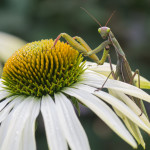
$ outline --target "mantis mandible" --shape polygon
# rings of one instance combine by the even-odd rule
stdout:
[[[53,46],[52,48],[56,45],[57,41],[62,37],[75,49],[82,53],[84,55],[89,57],[99,65],[102,65],[106,60],[109,55],[109,45],[112,45],[115,49],[117,57],[117,62],[115,74],[112,69],[112,74],[115,80],[119,78],[119,80],[130,84],[135,85],[134,80],[135,75],[138,74],[139,77],[139,70],[137,69],[133,75],[131,69],[131,68],[127,60],[122,48],[109,27],[106,26],[114,13],[112,13],[105,26],[101,26],[101,25],[88,11],[83,8],[82,8],[85,12],[95,20],[99,25],[98,31],[102,38],[105,39],[107,39],[98,46],[98,47],[93,50],[89,47],[87,43],[80,37],[77,36],[73,37],[72,37],[66,33],[63,33],[59,34],[55,41]],[[136,102],[139,107],[140,107],[142,111],[141,114],[138,115],[141,116],[143,111],[146,116],[147,116],[146,110],[142,100],[139,100],[133,97],[132,96],[132,100]],[[96,56],[96,52],[97,53],[103,50],[104,50],[103,53],[101,60]],[[140,85],[140,78],[139,80],[139,87]],[[109,56],[109,61],[111,61],[110,58]]]

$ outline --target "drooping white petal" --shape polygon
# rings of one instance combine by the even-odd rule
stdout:
[[[56,94],[55,93],[55,98],[56,106],[58,114],[63,131],[66,138],[68,142],[71,149],[74,150],[90,150],[90,149],[87,137],[85,132],[83,128],[76,115],[73,107],[71,103],[64,94],[60,93]]]
[[[141,133],[137,125],[135,124],[130,120],[126,117],[124,119],[124,122],[128,128],[129,129],[131,129],[129,131],[131,132],[134,137],[138,142],[138,143],[142,145],[145,150],[145,143]],[[130,128],[129,127],[130,125]]]
[[[150,123],[148,119],[147,118],[144,113],[142,113],[140,108],[137,106],[135,102],[128,97],[128,96],[121,92],[118,92],[114,90],[109,90],[113,95],[121,100],[125,103],[139,116],[140,116],[140,118],[150,129]]]
[[[30,113],[34,104],[32,100],[33,100],[33,97],[29,97],[17,105],[15,105],[15,106],[6,119],[2,122],[0,130],[0,149],[3,150],[11,150],[13,149],[18,150],[20,149],[20,145],[22,138],[21,139],[23,131],[23,130],[27,120],[28,120],[28,117],[30,117]]]
[[[85,85],[79,84],[81,85],[75,86],[82,90],[83,88],[85,91],[89,91],[87,92],[92,93],[97,96],[101,98],[105,101],[110,104],[121,112],[130,119],[136,124],[144,130],[149,133],[150,133],[150,128],[147,127],[144,123],[144,122],[140,120],[139,116],[138,116],[125,104],[124,103],[113,96],[105,92],[98,90],[100,91],[96,91],[96,88],[95,88]]]
[[[41,99],[37,98],[34,98],[33,101],[32,110],[30,112],[30,118],[29,116],[24,126],[24,130],[23,132],[22,139],[23,139],[21,144],[22,148],[22,150],[36,150],[35,132],[35,122],[40,110],[40,103]]]
[[[0,112],[0,122],[2,122],[8,115],[14,106],[18,104],[19,102],[20,104],[20,102],[24,97],[19,96],[15,98],[13,97],[15,96],[8,98],[7,97],[6,101],[9,100],[9,101],[13,99],[11,98],[14,98],[13,101],[12,101],[1,111]],[[4,100],[3,102],[5,102]]]
[[[138,143],[139,144],[141,144],[145,150],[145,143],[142,136],[140,131],[137,125],[130,120],[118,110],[114,108],[114,110],[119,117],[123,120],[126,126],[131,133],[134,137]]]
[[[95,96],[91,94],[88,92],[82,90],[71,88],[66,88],[62,91],[70,95],[76,97],[78,99],[84,104],[88,107],[100,117],[109,127],[121,137],[128,143],[133,147],[136,148],[137,146],[137,145],[133,138],[130,134],[126,129],[125,127],[117,116],[105,103]]]
[[[119,91],[132,96],[139,98],[148,102],[150,102],[150,95],[145,92],[142,90],[136,87],[126,83],[116,80],[114,80],[108,79],[104,86],[106,88],[113,89],[117,91]],[[88,73],[83,75],[83,76],[81,77],[85,79],[80,82],[84,84],[85,84],[99,88],[101,88],[104,83],[104,82],[106,79],[106,77],[102,77],[102,75],[100,75],[94,72],[93,73],[88,71]]]
[[[67,144],[67,143],[63,134],[62,131],[59,120],[58,121],[57,109],[56,111],[56,106],[52,98],[48,95],[42,97],[41,110],[44,121],[45,127],[47,137],[48,147],[49,145],[49,150],[66,150],[68,149]]]

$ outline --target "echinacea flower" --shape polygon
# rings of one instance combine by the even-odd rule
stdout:
[[[137,144],[134,139],[134,132],[130,134],[130,133],[116,114],[124,116],[139,128],[139,127],[148,133],[150,133],[150,125],[148,120],[144,114],[139,116],[138,112],[134,112],[126,103],[122,102],[122,99],[127,99],[125,94],[139,98],[144,100],[150,102],[150,95],[138,88],[119,81],[109,79],[104,86],[106,88],[118,96],[115,97],[96,88],[101,88],[106,79],[106,77],[100,74],[90,70],[85,67],[85,62],[81,63],[83,59],[79,53],[69,45],[59,41],[53,49],[52,47],[54,43],[53,40],[43,40],[41,41],[33,42],[26,45],[17,51],[9,58],[4,67],[2,78],[0,81],[0,120],[1,124],[0,129],[0,150],[36,150],[35,131],[35,123],[40,111],[41,111],[43,118],[45,127],[48,146],[50,150],[67,150],[69,146],[73,150],[90,150],[88,139],[82,126],[78,119],[73,107],[73,103],[76,107],[78,103],[82,103],[93,111],[98,116],[117,134],[134,148],[137,148]],[[125,98],[120,99],[118,93],[123,95]],[[114,110],[109,107],[107,103],[113,106]]]

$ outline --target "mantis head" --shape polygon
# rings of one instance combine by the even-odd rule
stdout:
[[[103,39],[105,39],[109,36],[110,30],[110,28],[105,26],[98,28],[98,31]]]

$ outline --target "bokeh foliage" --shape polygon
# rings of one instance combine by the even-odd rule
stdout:
[[[98,26],[84,11],[80,9],[81,6],[87,9],[91,13],[99,20],[102,25],[104,25],[111,14],[115,9],[117,11],[111,20],[108,25],[119,41],[124,50],[131,65],[133,70],[137,68],[140,69],[141,76],[142,75],[150,80],[150,73],[149,69],[150,59],[150,41],[149,43],[150,35],[150,1],[148,0],[104,0],[38,0],[0,0],[0,30],[6,32],[10,33],[19,37],[29,42],[42,39],[52,38],[56,38],[59,33],[65,32],[73,36],[77,35],[83,37],[93,49],[103,41],[97,31]],[[106,150],[111,149],[117,150],[125,148],[129,150],[133,149],[120,139],[120,138],[110,131],[111,134],[105,139],[100,137],[94,133],[94,128],[93,126],[94,122],[97,118],[90,115],[85,117],[83,117],[82,121],[85,127],[88,134],[92,150],[97,150],[101,149]],[[40,148],[40,146],[44,140],[42,140],[40,130],[37,137],[39,145],[39,149],[46,150],[46,146]],[[114,50],[112,49],[111,55],[113,63],[116,63],[116,59]],[[145,139],[147,139],[147,149],[150,148],[150,137],[146,136]],[[108,129],[103,126],[101,130],[100,127],[98,130],[102,131],[102,129],[107,131]],[[114,146],[109,147],[109,144]],[[115,140],[117,143],[115,144]]]

